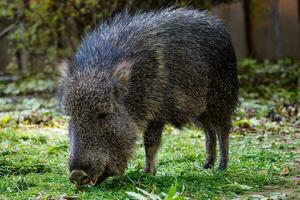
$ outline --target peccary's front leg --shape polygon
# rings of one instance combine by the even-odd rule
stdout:
[[[144,173],[150,173],[154,175],[156,174],[156,158],[157,152],[160,146],[161,140],[162,131],[164,126],[165,122],[159,121],[155,121],[157,122],[151,122],[148,127],[147,131],[144,134],[144,135],[145,154],[146,154]]]

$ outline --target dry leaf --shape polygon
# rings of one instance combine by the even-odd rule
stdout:
[[[280,175],[280,176],[284,176],[289,174],[289,168],[287,167],[285,167],[281,170]]]

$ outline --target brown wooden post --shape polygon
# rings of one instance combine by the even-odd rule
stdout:
[[[246,57],[247,57],[248,52],[247,51],[246,33],[245,14],[242,2],[234,2],[230,4],[228,4],[222,3],[212,9],[217,15],[223,18],[225,22],[229,32],[230,32],[232,41],[237,55],[237,59],[240,60]]]
[[[247,56],[252,58],[253,54],[251,47],[251,28],[250,21],[251,23],[250,14],[250,0],[246,0],[242,1],[245,3],[243,4],[245,15],[244,14],[245,27],[245,32],[246,30],[245,34],[246,40]]]
[[[298,12],[299,22],[299,26],[300,24],[300,0],[298,0]]]
[[[282,45],[282,53],[284,57],[290,57],[296,60],[300,60],[300,34],[299,9],[299,5],[300,1],[296,0],[279,0],[279,4],[280,24],[281,37]]]
[[[250,40],[250,47],[253,57],[260,59],[269,59],[273,60],[277,59],[276,46],[275,22],[275,18],[274,7],[276,7],[276,0],[263,0],[265,1],[257,0],[248,0],[249,6],[249,16],[250,22],[249,22]]]
[[[279,0],[275,0],[274,5],[273,3],[274,20],[274,24],[275,40],[276,54],[276,58],[282,58],[282,53],[281,36],[281,32],[280,21],[279,4]]]

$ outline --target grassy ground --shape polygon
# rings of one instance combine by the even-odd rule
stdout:
[[[258,63],[252,60],[245,60],[241,65],[240,75],[241,89],[241,105],[234,118],[234,129],[231,135],[230,158],[230,164],[228,170],[224,172],[218,172],[214,170],[203,170],[202,165],[204,158],[204,137],[202,131],[189,126],[180,131],[169,126],[164,129],[163,144],[159,155],[158,172],[156,176],[146,175],[142,172],[144,156],[143,145],[139,143],[135,157],[129,164],[126,174],[121,177],[108,178],[102,185],[95,187],[86,187],[78,190],[68,181],[67,160],[68,139],[66,133],[66,119],[59,114],[55,108],[56,103],[52,96],[56,84],[50,79],[42,77],[29,78],[13,83],[0,83],[0,92],[0,199],[150,199],[269,199],[300,199],[300,119],[299,104],[300,95],[297,90],[300,86],[300,69],[288,60],[284,60],[277,63]]]

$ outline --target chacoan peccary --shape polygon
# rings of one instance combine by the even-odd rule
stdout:
[[[212,168],[216,158],[216,142],[218,138],[220,149],[220,155],[219,170],[226,169],[228,161],[229,133],[231,126],[231,117],[238,103],[238,87],[236,58],[229,35],[222,21],[206,12],[190,8],[168,8],[157,11],[143,12],[131,14],[125,11],[99,26],[85,36],[76,52],[72,61],[61,66],[62,78],[59,90],[59,99],[61,108],[65,114],[70,116],[69,125],[70,146],[69,159],[70,180],[77,185],[90,184],[94,185],[103,181],[107,176],[122,175],[126,169],[127,163],[134,151],[138,135],[142,135],[144,140],[146,158],[144,172],[156,174],[156,155],[160,145],[163,127],[167,122],[179,127],[187,123],[193,123],[205,131],[206,157],[204,168]]]

